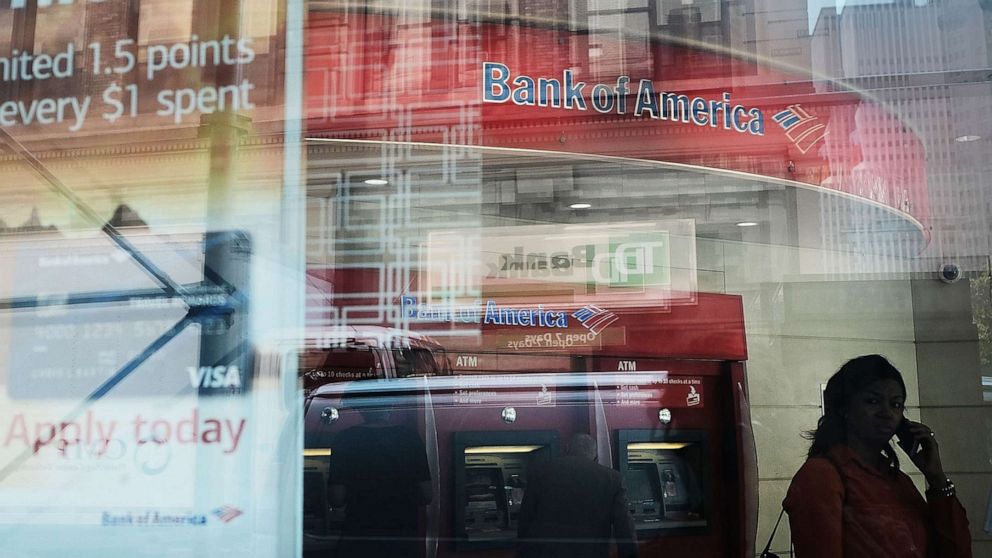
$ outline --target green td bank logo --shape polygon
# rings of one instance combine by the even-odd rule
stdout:
[[[635,233],[609,237],[607,253],[598,252],[592,259],[592,274],[595,281],[600,284],[607,284],[611,287],[638,287],[667,286],[671,284],[671,266],[669,236],[667,232],[653,232],[649,233]]]

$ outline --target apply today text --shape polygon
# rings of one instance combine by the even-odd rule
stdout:
[[[111,441],[123,437],[129,437],[135,444],[156,443],[198,444],[205,446],[218,445],[227,455],[236,452],[246,428],[247,419],[223,418],[219,417],[201,418],[199,409],[194,408],[187,417],[154,418],[139,414],[126,422],[127,426],[119,429],[121,421],[99,417],[91,410],[73,420],[50,421],[27,418],[23,413],[15,414],[5,431],[2,447],[22,445],[37,454],[44,448],[49,447],[56,451],[64,451],[67,447],[77,444],[106,449]]]

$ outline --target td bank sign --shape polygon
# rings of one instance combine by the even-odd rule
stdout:
[[[550,288],[567,282],[587,294],[605,294],[612,291],[635,292],[651,290],[694,292],[696,272],[694,222],[690,220],[670,220],[647,223],[568,225],[534,225],[440,232],[430,235],[427,257],[434,281],[428,290],[436,297],[469,292],[484,285],[513,284],[546,285]]]
[[[505,251],[485,252],[486,277],[491,279],[510,278],[535,279],[559,278],[579,282],[589,282],[616,287],[666,286],[671,283],[671,258],[669,234],[665,230],[646,233],[612,234],[601,244],[589,243],[588,240],[544,237],[542,243],[536,243],[533,238],[519,239],[512,247],[502,242]]]

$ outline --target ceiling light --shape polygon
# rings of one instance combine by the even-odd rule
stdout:
[[[968,142],[976,141],[981,139],[981,136],[975,135],[962,135],[955,138],[954,139],[955,142],[963,143]]]
[[[736,226],[741,227],[753,227],[758,225],[758,223],[754,222],[740,222],[736,224]]]
[[[365,184],[378,186],[381,185],[386,185],[388,184],[388,180],[382,179],[368,179],[364,181]]]
[[[569,206],[572,209],[587,209],[592,207],[591,204],[587,203],[574,203]]]

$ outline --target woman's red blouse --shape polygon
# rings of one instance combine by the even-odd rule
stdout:
[[[895,475],[866,464],[846,446],[836,446],[829,451],[833,462],[826,458],[809,458],[794,477],[783,505],[788,514],[797,558],[952,558],[968,558],[972,557],[970,535],[965,511],[956,497],[932,496],[928,502],[922,497],[910,478],[901,471]]]

